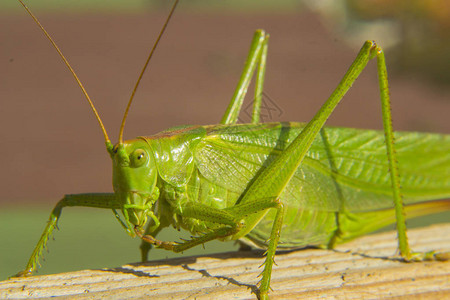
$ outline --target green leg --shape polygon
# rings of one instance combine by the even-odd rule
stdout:
[[[176,252],[181,252],[198,245],[203,244],[209,241],[234,235],[244,228],[245,220],[249,215],[257,214],[271,208],[278,208],[280,204],[279,200],[267,197],[248,202],[224,209],[216,209],[206,205],[195,203],[191,203],[182,209],[182,217],[193,218],[203,221],[224,225],[203,235],[191,239],[182,243],[157,240],[153,236],[144,234],[138,231],[135,232],[142,240],[159,248]]]
[[[264,269],[262,273],[261,272],[262,277],[260,283],[258,299],[268,299],[267,294],[270,288],[270,283],[272,267],[274,263],[274,259],[276,252],[277,247],[281,232],[283,221],[285,209],[282,203],[280,203],[277,208],[277,212],[271,232],[268,248],[266,252],[266,258],[264,262]]]
[[[159,224],[156,224],[154,220],[150,219],[147,225],[145,230],[144,235],[152,235],[153,237],[157,236],[162,229],[169,226],[171,223],[164,217],[160,217],[159,220]],[[141,261],[144,262],[148,261],[148,254],[152,247],[152,244],[142,239],[142,241],[140,247],[141,257]]]
[[[63,208],[69,206],[77,206],[101,208],[118,209],[120,208],[116,200],[115,194],[111,193],[97,193],[93,194],[85,194],[65,195],[63,199],[58,202],[51,214],[47,225],[42,235],[31,256],[25,269],[13,276],[16,277],[31,276],[36,269],[43,250],[46,246],[48,240],[56,226],[61,214]]]
[[[267,52],[268,35],[262,30],[257,30],[254,35],[244,69],[231,101],[221,121],[221,124],[236,124],[246,93],[255,69],[257,72],[255,87],[255,95],[254,108],[252,118],[252,123],[258,123],[259,119],[259,116],[263,86]]]
[[[268,47],[268,36],[267,34],[262,47],[259,65],[257,71],[255,85],[255,93],[253,103],[252,120],[250,121],[254,124],[259,123],[260,119],[260,112],[262,100],[264,82],[266,66]]]
[[[391,183],[393,191],[393,195],[395,208],[397,229],[399,245],[401,256],[407,260],[411,260],[411,250],[408,243],[406,232],[406,222],[403,201],[400,188],[400,178],[398,168],[398,161],[395,153],[394,142],[394,135],[392,125],[392,121],[390,100],[386,64],[384,54],[381,48],[377,47],[377,65],[379,84],[382,103],[382,114],[385,137],[385,141],[389,163],[389,168],[391,176]]]
[[[387,150],[390,167],[394,201],[396,209],[400,249],[403,257],[409,259],[410,251],[407,243],[402,201],[400,193],[399,179],[396,156],[395,158],[393,131],[391,122],[389,93],[387,82],[387,73],[382,49],[371,41],[366,41],[356,58],[333,93],[303,130],[292,142],[287,149],[262,172],[244,194],[239,203],[243,203],[264,197],[273,197],[278,198],[301,163],[314,140],[337,105],[371,59],[377,57],[381,99],[383,110],[383,119]],[[262,276],[260,298],[266,298],[268,293],[272,266],[272,260],[267,258]],[[270,243],[267,254],[275,252],[276,243]],[[281,227],[280,225],[274,224],[274,231]],[[251,223],[250,217],[245,220]],[[252,220],[256,224],[259,220]]]
[[[141,257],[141,261],[144,262],[148,261],[148,254],[151,248],[151,244],[147,242],[144,240],[142,240],[140,247]],[[151,235],[155,236],[161,231],[164,226],[159,226],[154,231],[153,228],[154,224],[151,221],[147,226],[144,235],[148,235],[153,234]]]

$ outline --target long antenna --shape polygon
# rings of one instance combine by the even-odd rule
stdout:
[[[142,70],[137,81],[133,90],[125,111],[121,125],[119,135],[119,144],[123,144],[123,133],[126,120],[133,99],[141,80],[146,69],[161,38],[172,16],[179,1],[180,0],[176,0],[173,5],[169,14],[159,34],[157,39],[154,44],[152,49]]]
[[[105,128],[97,111],[94,105],[82,84],[78,77],[61,51],[51,37],[38,20],[29,9],[23,2],[22,0],[18,0],[40,28],[44,34],[56,50],[75,79],[81,89],[87,100],[100,126],[107,144],[111,142],[110,141]]]

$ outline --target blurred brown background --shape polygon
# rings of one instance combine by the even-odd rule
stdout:
[[[184,124],[215,124],[220,120],[236,85],[255,29],[262,28],[271,34],[265,87],[265,92],[283,112],[272,121],[309,121],[336,86],[358,51],[348,40],[357,35],[354,31],[348,32],[326,14],[311,10],[302,3],[290,1],[287,8],[252,9],[250,4],[244,9],[208,9],[206,1],[200,10],[182,2],[154,57],[138,91],[125,128],[125,137],[131,138],[141,135],[151,135],[169,127]],[[111,168],[101,132],[82,94],[64,65],[28,15],[21,9],[0,11],[0,166],[0,205],[7,206],[22,203],[55,203],[63,194],[70,193],[111,191]],[[135,81],[168,11],[167,5],[143,7],[130,11],[66,10],[37,7],[29,4],[71,63],[97,107],[112,140],[116,141],[123,112]],[[395,130],[426,131],[450,134],[450,90],[447,84],[433,82],[419,70],[403,72],[395,62],[396,52],[387,53]],[[376,70],[372,62],[329,120],[328,125],[382,129]],[[375,39],[368,30],[368,35],[358,41],[359,46],[367,39]]]

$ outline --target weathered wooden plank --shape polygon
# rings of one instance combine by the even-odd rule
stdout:
[[[59,274],[10,279],[0,283],[0,299],[49,297],[60,296],[80,299],[95,298],[121,299],[126,298],[175,299],[251,299],[255,297],[257,279],[263,259],[260,251],[240,252],[164,260],[145,263],[128,264],[118,268],[97,270],[87,270]],[[388,258],[393,256],[397,248],[395,231],[371,236],[367,236],[340,246],[335,251],[315,249],[310,249],[281,253],[277,255],[272,277],[272,287],[271,298],[276,299],[322,298],[329,299],[364,299],[391,297],[414,299],[437,299],[450,298],[450,262],[403,263],[396,259]],[[424,251],[432,249],[443,251],[450,251],[450,223],[408,231],[410,239],[415,251]]]

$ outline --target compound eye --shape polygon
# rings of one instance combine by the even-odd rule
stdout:
[[[130,166],[133,167],[139,167],[145,164],[148,160],[148,154],[142,149],[136,149],[130,156]]]

